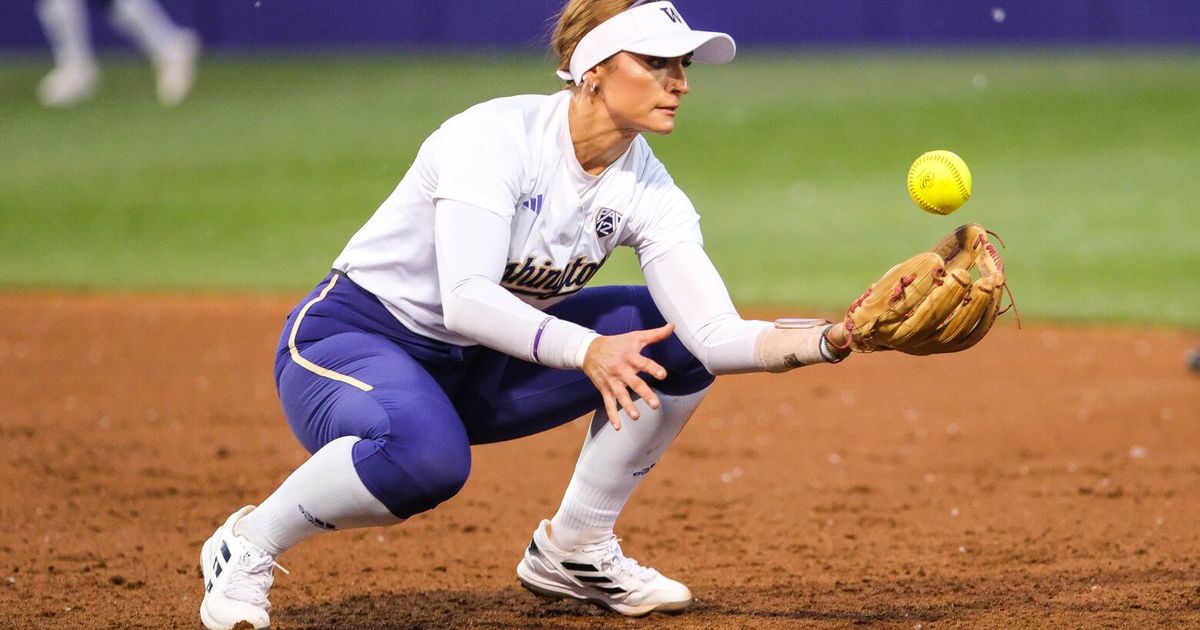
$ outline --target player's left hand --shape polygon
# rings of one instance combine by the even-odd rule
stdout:
[[[615,430],[620,430],[621,424],[617,403],[631,419],[637,420],[639,415],[629,391],[633,390],[651,409],[658,409],[660,403],[653,391],[638,374],[646,373],[661,381],[668,374],[661,365],[640,353],[646,346],[668,339],[673,332],[673,325],[669,323],[659,328],[633,331],[625,334],[598,337],[591,343],[584,360],[582,369],[601,394],[609,420]]]

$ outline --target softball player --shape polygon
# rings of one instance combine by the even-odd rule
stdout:
[[[692,30],[670,1],[569,0],[552,39],[567,88],[553,95],[516,96],[484,102],[448,120],[426,140],[405,177],[334,261],[333,270],[290,314],[280,340],[274,373],[289,426],[313,455],[260,504],[235,511],[202,547],[205,590],[200,615],[207,628],[227,628],[242,620],[266,627],[275,558],[300,541],[326,531],[397,523],[452,497],[466,483],[472,445],[528,436],[595,412],[573,476],[557,514],[537,526],[516,574],[521,584],[539,595],[588,600],[629,616],[683,609],[692,601],[688,587],[624,556],[612,530],[622,507],[698,406],[716,374],[784,370],[814,363],[839,361],[849,350],[844,327],[814,320],[750,321],[740,318],[702,245],[698,214],[640,134],[672,132],[681,100],[690,90],[684,69],[693,61],[724,64],[734,58],[735,44],[727,34]],[[646,286],[584,288],[616,246],[633,247],[645,272]]]

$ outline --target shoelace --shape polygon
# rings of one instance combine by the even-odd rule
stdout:
[[[649,567],[644,567],[635,560],[624,555],[619,543],[620,539],[614,536],[605,541],[584,547],[580,550],[586,552],[597,552],[601,555],[600,562],[600,568],[605,571],[613,571],[619,574],[627,575],[644,582],[648,582],[654,579],[659,573],[654,569]]]
[[[287,575],[289,571],[274,561],[268,554],[257,552],[252,549],[247,549],[233,568],[224,595],[231,599],[245,602],[266,610],[271,609],[267,594],[273,584],[274,576],[272,569],[277,567]]]

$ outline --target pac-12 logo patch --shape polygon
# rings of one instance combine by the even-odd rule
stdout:
[[[616,230],[621,218],[620,213],[610,208],[601,208],[597,214],[595,227],[598,238],[604,238],[613,234]]]

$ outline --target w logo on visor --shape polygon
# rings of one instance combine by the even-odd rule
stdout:
[[[683,22],[681,17],[674,7],[663,7],[659,9],[673,22],[676,23]]]

